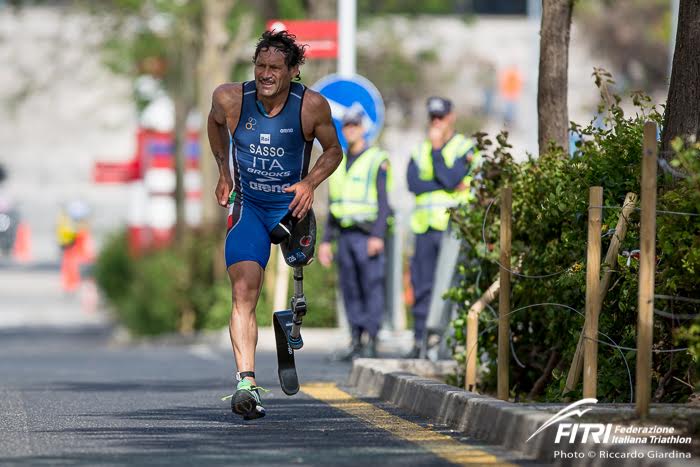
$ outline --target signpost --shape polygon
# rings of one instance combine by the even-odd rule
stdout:
[[[345,150],[348,146],[341,132],[341,122],[344,114],[351,108],[361,107],[365,115],[364,126],[366,130],[365,135],[370,143],[376,140],[381,131],[384,121],[384,104],[379,92],[371,82],[362,76],[345,77],[333,74],[321,79],[311,87],[325,97],[330,105],[332,115],[341,144]]]
[[[311,87],[325,97],[329,103],[335,127],[343,149],[347,151],[347,144],[341,130],[342,117],[351,109],[361,108],[364,113],[364,121],[365,135],[370,144],[376,140],[381,132],[384,122],[384,103],[378,90],[370,81],[359,75],[348,76],[339,74],[332,74],[321,79]],[[387,260],[389,264],[387,282],[387,309],[391,311],[391,322],[393,330],[401,330],[405,328],[405,312],[401,298],[402,292],[402,252],[401,229],[395,227],[391,240],[387,242]],[[396,218],[395,226],[400,224],[400,219]]]

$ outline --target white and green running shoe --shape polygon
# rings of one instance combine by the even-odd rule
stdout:
[[[235,393],[225,398],[231,398],[231,406],[232,412],[242,416],[244,420],[250,420],[260,418],[265,416],[265,409],[262,404],[261,398],[259,394],[259,390],[266,391],[263,387],[255,386],[249,379],[245,378],[238,383]]]

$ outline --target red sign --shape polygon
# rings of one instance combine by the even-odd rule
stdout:
[[[310,59],[331,58],[336,58],[338,54],[338,28],[337,21],[305,20],[270,20],[267,24],[267,30],[273,30],[280,31],[285,30],[296,36],[298,42],[309,46],[306,50],[306,57]]]
[[[93,167],[92,175],[94,183],[123,183],[139,179],[139,169],[137,159],[125,162],[114,162],[96,161]]]

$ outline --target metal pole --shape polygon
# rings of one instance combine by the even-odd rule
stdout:
[[[656,221],[657,173],[657,143],[656,136],[657,128],[655,123],[647,122],[644,127],[641,197],[640,258],[638,308],[637,343],[636,380],[636,413],[641,418],[648,417],[651,394],[652,360],[651,348],[653,339],[654,280],[656,259],[655,246]]]
[[[603,188],[598,186],[589,188],[588,233],[587,260],[586,269],[586,302],[585,307],[584,344],[583,398],[595,398],[597,391],[598,321],[600,308],[598,304],[600,297],[601,234]]]
[[[406,330],[406,314],[405,305],[403,301],[403,243],[402,234],[403,232],[400,215],[396,213],[393,229],[387,234],[392,236],[391,248],[389,254],[386,259],[390,263],[388,268],[389,272],[388,285],[386,292],[387,299],[386,304],[387,308],[391,314],[391,328],[394,332]]]
[[[672,71],[673,60],[675,49],[677,30],[679,12],[679,8],[680,0],[671,0],[671,32],[669,44],[669,55],[668,70],[668,74],[669,82]]]
[[[339,34],[338,47],[339,51],[338,60],[338,74],[347,77],[353,77],[356,73],[356,0],[338,0],[338,14]]]
[[[297,340],[300,338],[300,331],[303,317],[306,313],[307,307],[303,291],[303,267],[293,267],[294,291],[294,295],[292,299],[292,328],[290,332],[290,338]],[[290,342],[292,348],[296,348],[293,342]]]

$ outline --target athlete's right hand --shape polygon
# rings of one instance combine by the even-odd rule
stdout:
[[[288,193],[295,193],[294,197],[289,206],[289,210],[292,211],[293,216],[299,219],[303,219],[312,206],[314,198],[314,189],[317,187],[307,178],[306,178],[282,190]]]
[[[330,267],[331,263],[333,259],[333,255],[330,242],[324,242],[319,245],[317,255],[318,259],[322,266],[327,268]]]
[[[223,207],[227,207],[229,203],[229,197],[231,192],[233,188],[233,182],[231,176],[220,175],[215,191],[215,195],[219,205]]]

